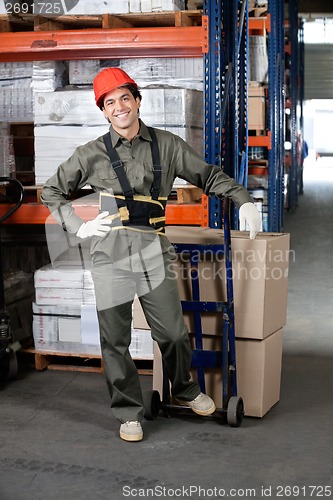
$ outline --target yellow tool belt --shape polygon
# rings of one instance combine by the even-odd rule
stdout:
[[[167,197],[160,197],[156,200],[150,196],[140,195],[134,195],[130,198],[127,198],[123,195],[115,195],[105,192],[101,192],[99,198],[99,208],[101,212],[106,211],[110,212],[108,217],[112,222],[111,229],[116,229],[125,228],[140,231],[147,231],[151,232],[152,229],[159,233],[164,231],[165,221],[165,210]]]

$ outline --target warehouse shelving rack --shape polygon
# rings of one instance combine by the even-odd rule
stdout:
[[[287,201],[289,211],[295,211],[297,207],[302,179],[301,180],[302,173],[301,169],[303,161],[303,111],[304,89],[304,27],[302,22],[298,17],[298,2],[295,0],[289,0],[288,5],[288,16],[287,33],[290,50],[290,67],[289,90],[290,113],[289,128],[291,147],[291,158],[289,172]]]
[[[200,25],[188,26],[178,26],[110,29],[106,28],[69,30],[36,31],[20,32],[8,32],[0,33],[0,62],[9,62],[44,60],[61,60],[117,58],[158,57],[201,57],[209,51],[208,32],[208,17],[202,14]],[[166,215],[168,224],[183,224],[208,226],[208,208],[207,197],[203,196],[201,203],[178,204],[173,202],[167,205]],[[9,224],[44,224],[49,214],[48,209],[39,203],[24,203],[16,213],[5,222]],[[95,212],[96,208],[89,206],[77,206],[79,216],[86,220],[92,217]],[[0,212],[9,208],[2,204]]]
[[[116,57],[120,58],[153,57],[204,57],[205,74],[204,103],[204,157],[210,163],[218,165],[228,174],[246,186],[247,180],[248,146],[263,146],[268,148],[269,187],[268,192],[268,231],[281,231],[283,224],[283,126],[282,122],[283,110],[282,74],[283,60],[283,4],[278,0],[268,0],[268,16],[264,18],[248,18],[247,0],[239,0],[231,3],[224,0],[204,0],[201,26],[191,26],[124,28],[114,29],[104,28],[17,32],[0,32],[0,61],[66,60]],[[249,30],[267,31],[269,56],[269,102],[268,109],[269,121],[267,133],[262,136],[249,137],[247,129],[247,59]],[[168,224],[189,224],[213,227],[222,227],[221,201],[203,196],[200,204],[168,204],[166,215]],[[6,222],[14,224],[44,224],[49,212],[41,204],[25,204]],[[92,207],[78,207],[79,213],[83,218],[90,217]],[[232,216],[231,227],[237,230],[238,218],[236,209]],[[274,23],[269,22],[273,17]]]
[[[267,22],[262,28],[267,35],[268,45],[268,91],[267,114],[267,130],[265,135],[249,136],[248,141],[249,146],[267,147],[268,167],[268,213],[267,230],[273,232],[279,232],[283,230],[284,218],[284,141],[285,134],[284,117],[285,101],[284,78],[285,65],[284,58],[284,3],[278,0],[268,0],[268,7]],[[250,20],[249,27],[250,33],[258,34],[258,26],[253,25]]]

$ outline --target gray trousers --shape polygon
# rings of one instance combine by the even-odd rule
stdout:
[[[134,294],[137,293],[150,328],[152,337],[159,345],[170,381],[173,395],[186,400],[193,400],[200,392],[199,385],[191,380],[189,372],[192,354],[187,330],[184,323],[177,282],[173,269],[171,256],[163,254],[162,263],[163,269],[159,268],[152,269],[147,272],[136,272],[132,270],[120,269],[110,261],[105,254],[94,255],[92,274],[95,288],[102,354],[106,379],[111,399],[111,407],[114,415],[120,422],[142,420],[144,412],[141,390],[136,366],[129,352],[131,337],[132,307]]]

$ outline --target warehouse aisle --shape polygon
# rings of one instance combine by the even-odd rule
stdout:
[[[295,214],[286,214],[285,231],[291,233],[290,273],[288,303],[288,316],[285,340],[285,347],[290,353],[328,355],[333,353],[333,258],[332,254],[333,238],[333,158],[321,158],[317,162],[309,160],[305,165],[304,172],[304,194],[299,197],[299,205]]]
[[[285,332],[281,400],[263,419],[245,418],[241,427],[236,429],[221,425],[216,420],[191,417],[159,418],[152,422],[144,421],[145,439],[139,443],[125,443],[118,438],[118,424],[111,416],[106,386],[102,374],[52,371],[38,372],[22,366],[18,379],[0,390],[0,500],[119,500],[127,497],[156,498],[188,498],[201,499],[226,497],[243,498],[313,498],[325,496],[323,487],[332,485],[333,362],[333,259],[333,166],[330,181],[322,178],[323,169],[315,165],[316,171],[305,172],[304,189],[296,214],[286,214],[285,230],[291,233],[291,253],[288,322]],[[142,386],[151,387],[151,376],[141,376]],[[316,183],[311,179],[313,172],[317,178]]]

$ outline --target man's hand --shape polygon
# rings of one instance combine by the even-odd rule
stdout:
[[[94,236],[105,236],[110,230],[111,220],[106,218],[109,214],[108,210],[100,213],[96,218],[92,220],[82,224],[76,234],[80,238],[85,239]]]
[[[255,239],[256,235],[261,229],[261,217],[259,212],[255,206],[252,202],[246,202],[240,207],[239,211],[239,215],[240,231],[246,230],[246,223],[247,221],[250,231],[250,239]]]

